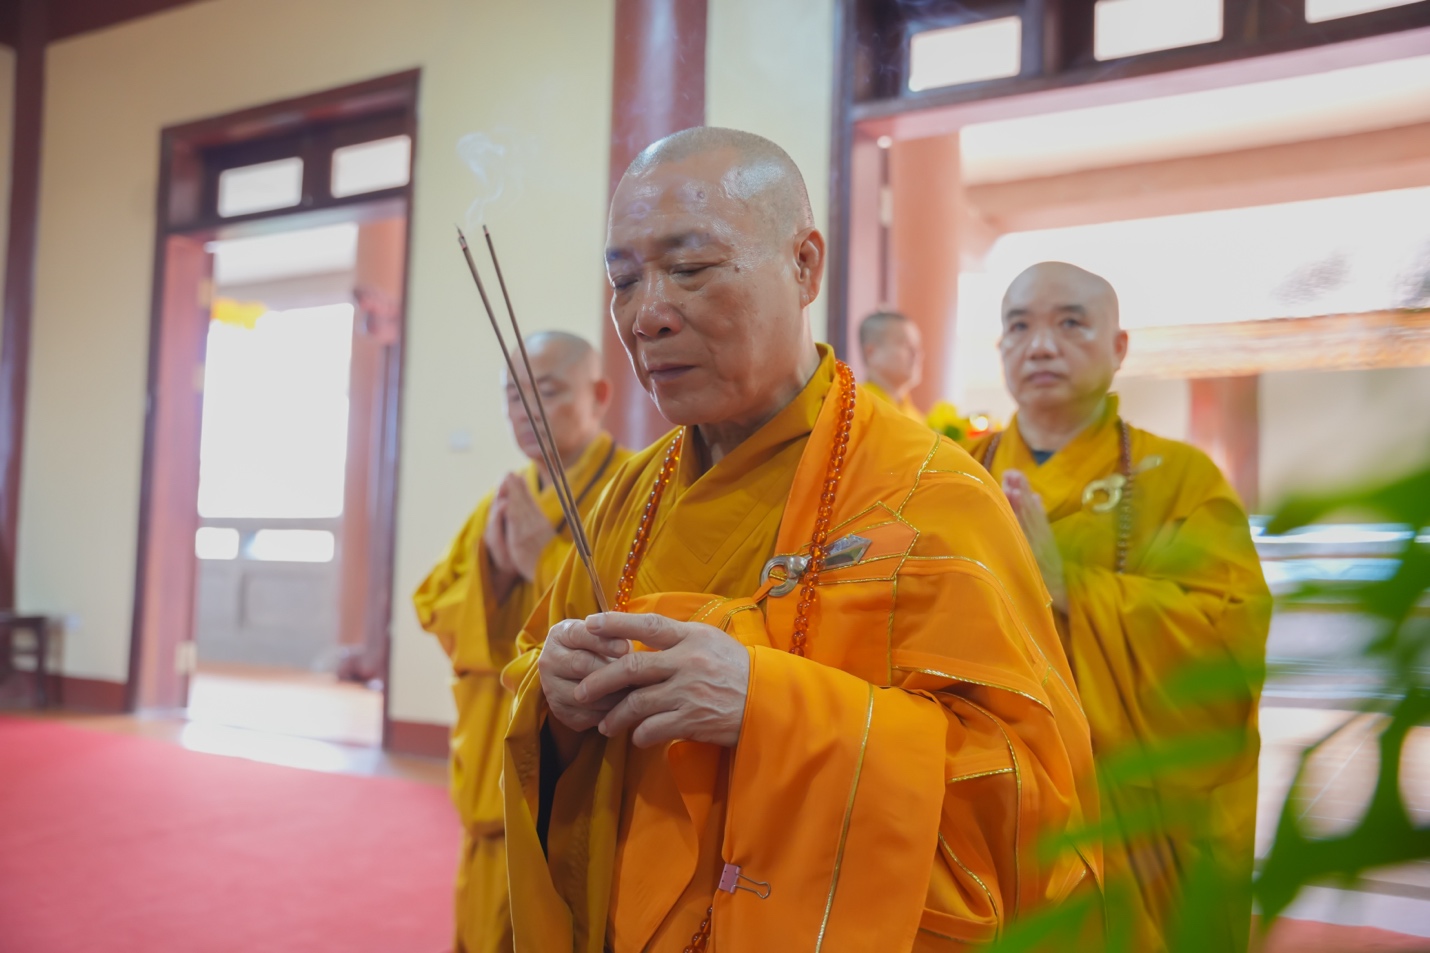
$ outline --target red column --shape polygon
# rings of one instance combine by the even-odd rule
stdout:
[[[0,332],[0,609],[15,609],[15,585],[19,488],[24,440],[35,271],[47,20],[44,0],[20,0],[16,55],[11,177],[2,328]]]
[[[1258,506],[1259,482],[1259,375],[1193,379],[1190,383],[1191,401],[1189,442],[1206,452],[1221,469],[1250,512]]]
[[[890,152],[889,186],[891,191],[890,268],[891,304],[919,326],[924,340],[925,362],[922,383],[912,393],[913,400],[924,411],[950,391],[960,264],[959,233],[965,212],[959,137],[957,133],[893,143]],[[855,328],[862,315],[850,315]]]
[[[705,123],[706,0],[616,0],[610,163],[610,189],[612,194],[627,166],[646,146],[670,133]],[[608,319],[603,322],[602,343],[605,368],[614,392],[608,426],[620,442],[632,448],[642,448],[671,427],[659,414],[634,375],[625,352]]]

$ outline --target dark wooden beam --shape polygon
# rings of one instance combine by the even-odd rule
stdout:
[[[48,0],[46,41],[50,42],[101,29],[191,3],[196,0]],[[0,44],[16,47],[19,35],[19,9],[24,4],[17,2],[0,3]]]
[[[1096,85],[1116,80],[1239,61],[1430,27],[1430,0],[1315,24],[1304,23],[1298,11],[1293,23],[1280,0],[1264,0],[1256,5],[1247,0],[1228,0],[1230,18],[1222,41],[1153,52],[1100,63],[1092,58],[1092,4],[1086,0],[1030,0],[1030,9],[1043,18],[1025,28],[1040,35],[1042,58],[1041,69],[1007,79],[916,92],[900,89],[877,96],[860,96],[852,114],[855,122],[863,123],[921,111],[1050,90]],[[886,72],[901,68],[901,61],[896,57],[866,68]]]
[[[12,159],[2,327],[0,331],[0,609],[14,609],[19,506],[34,295],[46,42],[46,0],[19,0],[19,28],[16,47],[15,88]]]

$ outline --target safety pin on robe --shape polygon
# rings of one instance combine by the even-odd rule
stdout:
[[[775,556],[766,562],[761,573],[760,582],[762,586],[769,580],[774,569],[784,570],[784,578],[769,591],[770,597],[781,597],[795,590],[808,566],[810,557],[796,554]],[[871,544],[869,539],[851,534],[832,543],[827,549],[823,569],[830,570],[855,565],[861,561]]]
[[[717,888],[733,895],[736,890],[743,890],[754,894],[761,899],[766,899],[770,896],[771,888],[770,883],[757,881],[741,873],[742,867],[726,862]],[[743,881],[754,886],[747,886],[739,881]]]

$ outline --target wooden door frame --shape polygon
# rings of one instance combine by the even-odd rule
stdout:
[[[400,203],[406,219],[404,281],[388,363],[377,452],[376,510],[369,561],[373,581],[368,626],[382,626],[382,643],[390,647],[391,633],[403,356],[411,255],[411,226],[417,152],[417,107],[420,70],[412,70],[164,129],[161,135],[161,163],[157,199],[145,427],[138,521],[136,570],[125,710],[133,712],[140,706],[144,666],[152,654],[192,638],[192,612],[182,639],[146,637],[146,625],[155,609],[146,594],[152,561],[166,543],[171,547],[180,541],[162,539],[159,506],[153,490],[162,461],[158,459],[158,411],[164,367],[165,290],[169,275],[167,245],[174,236],[204,237],[272,231],[280,218],[285,231],[299,221],[306,225],[352,220],[366,210]],[[305,196],[301,206],[220,220],[203,203],[212,191],[205,186],[214,150],[241,150],[243,144],[293,135],[345,121],[378,116],[394,121],[412,140],[411,174],[405,186],[336,200],[308,189],[312,177],[305,176]],[[389,738],[390,650],[381,659],[384,685],[383,740]],[[197,521],[197,482],[191,504]],[[192,555],[192,538],[182,541]],[[187,599],[193,600],[193,586],[187,586]]]

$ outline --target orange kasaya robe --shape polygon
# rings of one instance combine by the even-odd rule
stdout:
[[[1177,757],[1151,775],[1104,784],[1102,814],[1114,828],[1104,843],[1110,922],[1119,917],[1135,928],[1135,950],[1160,950],[1166,945],[1193,870],[1212,871],[1217,895],[1215,922],[1201,924],[1219,936],[1214,950],[1244,950],[1248,944],[1259,747],[1257,716],[1271,601],[1242,505],[1212,460],[1191,446],[1130,427],[1133,481],[1131,530],[1125,570],[1114,571],[1119,512],[1095,491],[1084,504],[1085,488],[1120,471],[1117,398],[1111,394],[1102,418],[1039,466],[1012,422],[987,467],[999,479],[1008,468],[1022,470],[1044,503],[1065,564],[1069,611],[1063,627],[1067,652],[1087,714],[1099,762],[1209,746],[1201,756]],[[1197,672],[1218,671],[1201,691],[1186,689]],[[970,452],[982,461],[992,438],[983,438]]]
[[[871,381],[862,381],[859,385],[862,389],[895,407],[899,412],[912,419],[921,423],[926,423],[926,417],[917,407],[910,398],[906,396],[897,400],[889,392],[879,385]]]
[[[643,750],[592,731],[554,785],[546,847],[540,840],[542,726],[547,713],[535,660],[549,625],[597,611],[587,578],[570,558],[521,636],[522,653],[503,674],[517,696],[507,740],[505,786],[509,873],[517,951],[683,951],[713,901],[712,951],[904,951],[956,949],[993,939],[1009,920],[1095,887],[1101,864],[1095,850],[1042,855],[1042,838],[1094,820],[1097,801],[1087,732],[1037,570],[1005,499],[965,452],[885,404],[860,394],[834,506],[830,543],[855,535],[869,541],[861,560],[821,574],[804,659],[788,653],[800,590],[781,596],[759,593],[761,569],[773,555],[807,553],[839,415],[832,354],[822,345],[823,362],[802,393],[769,423],[703,473],[693,435],[658,508],[630,610],[716,624],[749,647],[751,670],[742,734],[735,749],[684,741]],[[589,521],[604,589],[613,592],[669,440],[668,436],[627,463]],[[717,890],[726,863],[739,868],[736,890]]]
[[[509,914],[507,910],[500,777],[502,765],[501,749],[511,697],[501,686],[500,669],[514,657],[517,632],[543,592],[549,587],[573,545],[555,493],[551,486],[539,487],[536,466],[530,465],[524,475],[541,510],[560,531],[541,552],[534,581],[517,583],[501,603],[490,594],[490,565],[484,554],[482,539],[494,493],[483,499],[454,541],[447,557],[434,568],[412,597],[421,627],[437,636],[452,662],[457,719],[451,734],[451,796],[466,830],[456,895],[457,953],[511,950]],[[610,436],[602,433],[567,472],[583,514],[590,514],[604,486],[631,453],[616,446]]]

